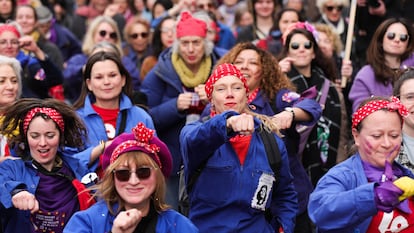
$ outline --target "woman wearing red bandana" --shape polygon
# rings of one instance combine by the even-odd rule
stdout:
[[[273,233],[282,228],[284,233],[293,233],[295,219],[298,207],[296,191],[294,189],[293,180],[290,170],[287,152],[282,139],[275,135],[279,133],[278,125],[272,121],[269,116],[253,113],[248,106],[248,85],[246,79],[233,64],[224,63],[217,66],[206,83],[205,88],[214,116],[205,122],[197,122],[184,126],[180,135],[180,143],[183,156],[186,184],[200,167],[204,167],[189,193],[190,205],[189,217],[202,233],[213,232],[222,233],[229,232],[248,233],[252,232]],[[275,183],[275,175],[269,163],[263,140],[259,135],[260,130],[268,130],[276,140],[281,159],[280,171]],[[268,221],[265,214],[267,210],[273,217]]]
[[[364,101],[353,115],[352,124],[352,131],[357,152],[350,158],[331,169],[319,181],[315,191],[311,194],[308,209],[310,217],[317,227],[318,232],[365,232],[370,233],[393,232],[414,232],[414,226],[414,175],[406,168],[395,161],[399,151],[402,139],[402,128],[404,119],[408,113],[406,107],[395,97],[388,99],[381,97],[373,97]]]
[[[105,174],[102,180],[96,187],[96,195],[101,199],[98,203],[87,210],[75,214],[65,228],[64,233],[101,233],[105,232],[124,233],[143,232],[147,233],[158,232],[181,233],[198,233],[197,229],[188,219],[172,209],[165,203],[166,179],[171,174],[172,166],[172,160],[170,152],[166,145],[154,135],[155,131],[146,127],[141,122],[132,129],[132,133],[124,133],[114,139],[112,143],[105,149],[103,166]]]
[[[19,100],[13,105],[7,108],[5,112],[3,123],[0,127],[0,133],[8,136],[9,144],[19,158],[5,160],[0,165],[0,216],[3,226],[3,233],[28,232],[53,232],[57,233],[62,232],[65,225],[75,212],[89,207],[93,202],[88,192],[84,192],[85,187],[80,181],[87,183],[86,179],[82,179],[87,173],[87,168],[82,166],[80,162],[69,152],[63,148],[69,147],[82,148],[84,139],[86,135],[86,129],[82,122],[71,107],[60,101],[52,99],[43,100],[26,98]],[[18,134],[12,134],[16,128],[20,129]]]

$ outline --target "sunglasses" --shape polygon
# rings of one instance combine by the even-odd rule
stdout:
[[[144,39],[148,37],[149,33],[147,32],[144,32],[140,33],[134,33],[129,35],[129,37],[133,39],[138,39],[136,38],[140,37]]]
[[[116,179],[122,182],[130,181],[129,180],[130,178],[132,173],[134,173],[134,171],[126,169],[120,169],[118,170],[114,170],[113,172],[115,175]],[[152,167],[141,167],[137,169],[136,169],[135,173],[137,177],[141,180],[144,180],[149,178],[151,174]]]
[[[105,37],[108,33],[110,38],[115,40],[116,38],[117,40],[117,34],[116,32],[112,32],[110,33],[104,30],[100,30],[102,31],[99,31],[99,35],[102,37]]]
[[[409,39],[409,35],[407,34],[399,34],[399,37],[400,41],[404,42],[408,40]],[[389,40],[393,40],[396,36],[397,34],[393,32],[388,32],[386,35],[386,36]]]
[[[300,49],[299,48],[301,44],[296,42],[294,42],[290,44],[290,48],[294,50]],[[308,41],[304,43],[303,44],[304,48],[308,50],[312,48],[313,44],[312,46],[312,42]]]
[[[342,11],[343,7],[344,6],[341,5],[337,6],[325,6],[326,10],[330,12],[331,12],[335,9],[338,11]]]
[[[214,7],[215,6],[211,3],[206,3],[208,4],[200,4],[197,6],[199,10],[200,9],[210,9]]]

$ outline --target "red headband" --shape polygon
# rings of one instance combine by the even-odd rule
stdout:
[[[27,130],[29,125],[36,113],[41,113],[45,114],[49,117],[57,124],[63,134],[64,130],[64,123],[62,115],[55,109],[47,107],[41,107],[43,108],[37,107],[32,109],[25,115],[23,126],[24,134],[28,133],[27,132]]]
[[[150,140],[153,139],[155,130],[146,128],[144,124],[140,122],[137,126],[132,129],[133,133],[135,137],[135,140],[128,140],[121,143],[115,148],[110,158],[110,165],[122,154],[128,151],[133,148],[137,150],[142,150],[147,153],[154,154],[154,160],[162,170],[162,164],[158,155],[158,152],[160,152],[160,147],[155,144],[150,144]]]
[[[19,38],[21,37],[20,34],[16,28],[16,27],[9,24],[4,24],[0,26],[0,36],[3,32],[8,31],[9,31],[13,33]]]
[[[352,128],[356,128],[360,122],[372,113],[381,109],[387,109],[391,111],[397,111],[403,118],[407,117],[408,113],[408,111],[406,107],[401,103],[397,97],[393,96],[392,98],[391,96],[391,101],[387,100],[374,100],[367,103],[363,106],[358,109],[353,115],[352,122]]]
[[[222,77],[231,75],[236,77],[240,79],[242,82],[246,90],[246,93],[250,92],[249,91],[246,78],[243,75],[237,68],[237,67],[232,64],[226,63],[224,63],[217,66],[207,81],[205,85],[205,88],[206,94],[209,100],[211,100],[212,96],[213,88],[214,84]]]

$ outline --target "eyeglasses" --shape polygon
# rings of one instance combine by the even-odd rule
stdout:
[[[13,47],[18,47],[19,45],[19,41],[17,40],[9,40],[11,41],[5,40],[0,40],[0,45],[3,46],[11,45]]]
[[[409,39],[409,35],[407,34],[399,34],[399,40],[403,42],[407,41]],[[390,40],[394,40],[394,38],[395,38],[397,34],[393,32],[388,32],[386,35],[386,37]]]
[[[197,8],[200,9],[210,9],[214,7],[213,3],[209,3],[205,4],[201,4],[197,5]]]
[[[301,44],[296,42],[292,42],[290,45],[290,48],[294,50],[300,49],[299,48]],[[308,50],[312,48],[313,46],[312,42],[310,41],[306,41],[308,42],[303,43],[304,48]]]
[[[138,39],[136,38],[140,37],[144,39],[148,37],[149,33],[147,32],[144,32],[140,33],[134,33],[129,35],[129,37],[133,39]]]
[[[151,170],[155,168],[151,167],[139,167],[135,172],[131,170],[125,169],[114,170],[113,172],[115,175],[116,179],[122,182],[130,181],[129,180],[130,178],[132,173],[135,173],[137,177],[141,180],[144,180],[149,178],[151,174]]]
[[[116,40],[117,38],[117,33],[115,32],[108,32],[104,30],[100,30],[102,31],[99,31],[99,35],[102,37],[104,37],[108,34],[110,35],[108,36],[112,39]]]
[[[326,10],[330,12],[332,12],[335,8],[337,12],[342,11],[343,7],[344,6],[340,5],[338,6],[325,6]]]

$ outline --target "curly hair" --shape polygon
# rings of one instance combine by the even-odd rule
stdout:
[[[268,100],[273,100],[278,92],[282,89],[288,89],[293,91],[297,90],[288,77],[283,73],[278,65],[278,61],[273,55],[266,51],[259,48],[250,42],[246,42],[237,44],[226,54],[218,61],[216,65],[227,63],[231,63],[233,64],[237,57],[242,51],[247,50],[253,50],[257,53],[260,60],[260,66],[262,71],[260,83],[260,88],[263,92]]]
[[[15,149],[17,155],[18,155],[24,159],[30,158],[28,146],[27,136],[24,131],[23,123],[29,111],[35,108],[50,108],[54,109],[62,115],[64,123],[63,133],[55,122],[55,124],[60,133],[60,141],[59,145],[61,149],[66,146],[80,149],[84,149],[84,142],[87,137],[87,129],[72,107],[64,102],[54,99],[23,98],[17,101],[12,105],[7,108],[3,117],[3,122],[0,126],[0,133],[3,135],[7,135],[9,147]],[[39,112],[34,115],[32,119],[39,116],[45,119],[51,119],[48,115]],[[18,134],[13,132],[18,128]]]

